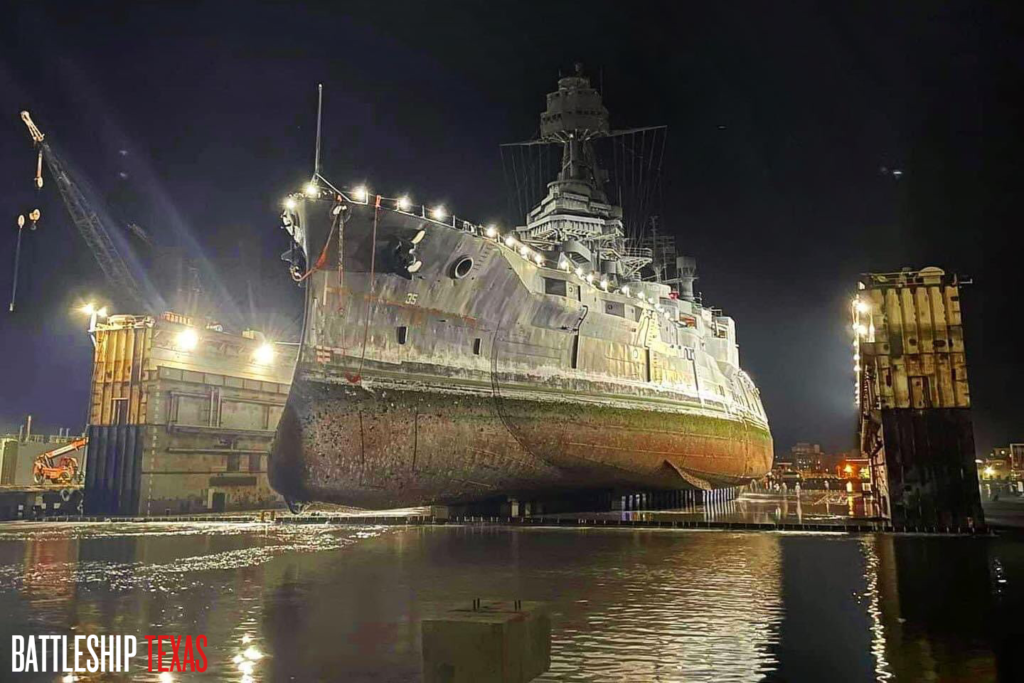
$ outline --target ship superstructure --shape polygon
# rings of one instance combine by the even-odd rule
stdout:
[[[305,286],[305,321],[295,379],[275,440],[271,460],[271,483],[292,503],[327,501],[372,508],[533,496],[556,491],[706,488],[736,484],[764,475],[771,467],[772,440],[757,388],[740,367],[734,320],[700,303],[693,292],[693,260],[679,257],[670,269],[653,260],[659,241],[648,247],[626,238],[621,209],[608,200],[593,141],[613,134],[600,95],[579,72],[560,80],[541,117],[539,143],[562,145],[561,171],[523,224],[512,231],[478,224],[361,187],[342,192],[318,173],[304,192],[288,197],[283,222],[292,239],[292,275]]]

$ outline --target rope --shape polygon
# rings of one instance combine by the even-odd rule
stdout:
[[[292,278],[297,282],[302,282],[323,267],[326,263],[330,244],[332,240],[340,219],[340,211],[334,218],[328,238],[315,264],[305,273],[300,276]]]

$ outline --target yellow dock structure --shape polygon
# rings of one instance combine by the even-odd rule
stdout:
[[[960,296],[963,280],[940,269],[933,267],[892,273],[869,273],[860,278],[858,294],[851,305],[857,402],[860,412],[860,448],[871,463],[873,485],[882,513],[896,523],[959,528],[983,525],[978,485]]]
[[[228,334],[217,324],[170,313],[158,316],[115,315],[94,326],[95,354],[91,390],[85,508],[86,514],[147,516],[252,509],[277,505],[281,501],[267,480],[267,454],[289,390],[295,359],[296,346],[272,343],[256,333]]]

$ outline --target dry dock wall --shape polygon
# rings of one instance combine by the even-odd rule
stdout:
[[[852,310],[857,370],[857,392],[861,421],[861,450],[871,460],[873,481],[881,509],[894,523],[960,527],[984,524],[979,493],[960,300],[960,280],[935,267],[920,270],[863,275]]]
[[[229,335],[212,326],[171,314],[160,317],[116,316],[99,326],[92,384],[85,506],[87,515],[156,515],[253,509],[280,505],[280,497],[271,489],[267,476],[267,454],[288,393],[293,368],[295,346],[275,345],[272,360],[257,361],[257,351],[264,342],[252,336]]]

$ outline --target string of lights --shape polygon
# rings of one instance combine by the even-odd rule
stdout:
[[[496,244],[504,246],[538,267],[555,269],[575,275],[582,284],[610,293],[616,293],[626,297],[631,297],[661,314],[669,321],[679,324],[654,295],[647,295],[640,288],[633,292],[628,284],[616,288],[608,278],[595,271],[588,271],[579,266],[574,267],[569,259],[562,253],[554,263],[541,252],[526,245],[511,232],[502,235],[500,228],[494,224],[484,225],[459,218],[450,212],[442,205],[431,206],[414,204],[408,195],[390,196],[375,194],[365,185],[359,185],[347,191],[341,191],[318,174],[304,186],[302,192],[292,194],[285,198],[283,206],[287,213],[295,211],[302,199],[319,199],[326,190],[350,203],[366,205],[372,200],[380,203],[380,208],[418,216],[434,223],[461,230],[493,240]]]

